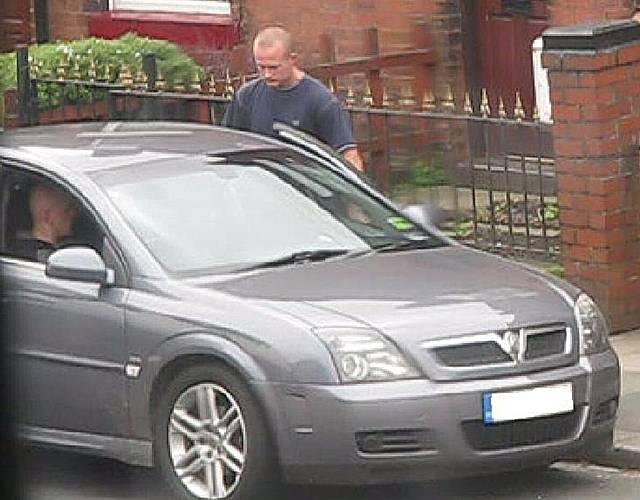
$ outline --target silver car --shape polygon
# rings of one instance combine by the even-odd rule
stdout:
[[[1,223],[1,259],[5,282],[6,324],[15,371],[16,409],[22,437],[33,443],[118,459],[131,464],[157,467],[179,499],[262,499],[280,483],[347,484],[390,483],[539,467],[564,458],[585,456],[610,448],[619,395],[619,364],[607,340],[608,327],[593,299],[571,285],[548,274],[452,242],[425,222],[407,216],[322,147],[283,130],[288,143],[215,127],[173,123],[94,123],[15,130],[0,137]],[[71,195],[77,213],[72,233],[42,261],[21,253],[17,242],[33,233],[30,192],[43,183]]]

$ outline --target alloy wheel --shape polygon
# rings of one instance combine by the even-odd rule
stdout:
[[[247,451],[246,429],[244,416],[240,407],[236,400],[227,390],[213,383],[206,382],[189,387],[180,394],[171,411],[168,428],[168,439],[169,451],[175,474],[189,492],[197,498],[212,499],[221,499],[228,498],[239,484],[244,468]]]

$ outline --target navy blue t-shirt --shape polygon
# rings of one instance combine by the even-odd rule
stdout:
[[[222,121],[223,126],[254,132],[275,137],[273,122],[281,122],[308,133],[340,152],[356,147],[349,117],[336,98],[320,81],[306,74],[299,83],[290,89],[280,89],[268,86],[262,78],[249,82],[239,89],[229,106]]]

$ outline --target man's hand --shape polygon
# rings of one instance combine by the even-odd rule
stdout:
[[[361,157],[358,152],[357,148],[352,148],[344,151],[343,154],[344,158],[348,161],[360,172],[364,173],[364,164]]]

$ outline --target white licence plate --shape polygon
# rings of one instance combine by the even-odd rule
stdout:
[[[571,383],[564,383],[555,385],[508,392],[483,393],[483,407],[484,423],[489,424],[501,422],[519,420],[571,412],[574,408],[573,396]]]

